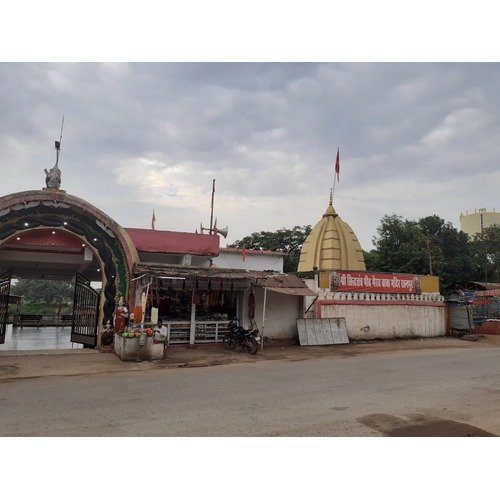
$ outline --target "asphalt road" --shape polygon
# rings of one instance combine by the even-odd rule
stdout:
[[[8,380],[0,384],[0,435],[5,436],[490,436],[500,434],[500,347],[487,346],[483,348],[382,352],[353,357],[263,361],[252,364],[237,364],[169,370],[164,369],[142,372],[115,373]]]

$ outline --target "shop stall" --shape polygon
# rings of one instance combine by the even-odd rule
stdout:
[[[222,342],[227,331],[227,326],[231,318],[245,319],[247,307],[245,299],[253,288],[261,286],[272,273],[266,272],[225,270],[215,268],[191,268],[141,264],[136,266],[134,270],[136,285],[133,299],[134,304],[143,306],[140,320],[135,311],[131,320],[136,326],[153,327],[161,320],[167,331],[167,337],[169,345],[180,344],[218,343]]]

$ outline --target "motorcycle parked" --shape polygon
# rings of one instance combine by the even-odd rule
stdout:
[[[259,347],[260,337],[258,329],[248,330],[238,325],[237,319],[232,319],[228,325],[228,331],[224,339],[225,346],[229,349],[234,349],[238,346],[242,351],[246,351],[252,354],[256,354]]]

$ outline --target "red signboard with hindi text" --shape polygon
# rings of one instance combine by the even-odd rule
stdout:
[[[330,274],[330,287],[331,291],[358,291],[380,293],[420,293],[420,283],[419,276],[408,274],[377,273],[353,271],[337,271]]]

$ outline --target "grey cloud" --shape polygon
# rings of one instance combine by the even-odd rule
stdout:
[[[446,179],[461,177],[473,184],[475,175],[484,174],[498,182],[500,115],[499,64],[417,63],[150,63],[117,64],[69,63],[65,64],[0,63],[0,169],[11,172],[3,186],[4,194],[43,186],[43,169],[54,162],[53,140],[58,138],[61,116],[65,113],[65,130],[61,160],[64,188],[110,211],[122,225],[149,225],[148,214],[159,201],[167,213],[170,201],[185,196],[186,186],[209,192],[212,178],[217,178],[217,197],[240,196],[245,203],[254,204],[258,218],[225,213],[235,223],[232,233],[235,239],[253,231],[298,223],[315,223],[322,215],[332,181],[336,147],[341,146],[341,178],[336,195],[338,203],[351,211],[355,231],[360,206],[371,211],[370,216],[358,219],[364,247],[368,247],[382,213],[403,212],[409,208],[395,197],[393,206],[389,198],[376,196],[377,190],[393,183],[403,190],[403,180],[422,189],[420,204],[412,205],[411,214],[456,213],[455,225],[460,211],[482,205],[498,205],[497,190],[469,188],[460,195],[446,192]],[[175,171],[164,196],[154,199],[131,197],[136,186],[117,181],[124,165],[140,174],[134,182],[141,182],[142,159],[153,161],[152,172],[163,176]],[[198,216],[206,211],[206,200],[195,200],[191,211],[172,206],[169,221],[177,230],[191,230],[199,224]],[[425,182],[441,186],[440,196],[425,194]],[[270,207],[273,199],[279,208],[265,215],[258,207]],[[219,220],[223,223],[225,207],[219,204]],[[453,200],[453,207],[446,204],[447,196]],[[356,190],[364,194],[356,201]],[[459,183],[454,189],[465,189]],[[349,222],[349,214],[341,214]]]

